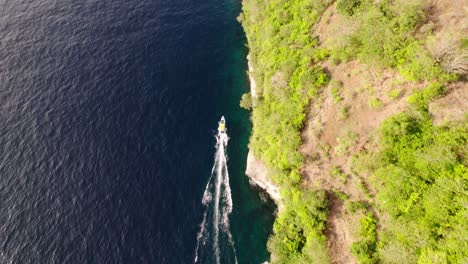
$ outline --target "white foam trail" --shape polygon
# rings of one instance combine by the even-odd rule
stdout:
[[[203,215],[203,219],[199,227],[199,231],[197,235],[197,243],[196,247],[194,263],[197,263],[198,259],[198,252],[200,247],[200,243],[205,244],[208,236],[206,235],[207,231],[206,223],[208,210],[205,210],[204,214]],[[202,199],[202,204],[207,207],[208,203],[210,203],[212,199],[212,195],[210,191],[209,191],[214,172],[215,169],[219,159],[217,154],[218,152],[218,145],[219,143],[217,139],[216,150],[216,152],[214,166],[212,167],[211,174],[206,185]]]
[[[223,197],[227,205],[223,213],[223,224],[224,230],[225,230],[228,237],[229,243],[232,248],[234,252],[235,263],[238,264],[236,251],[234,245],[234,244],[230,230],[229,218],[229,214],[232,212],[233,206],[232,198],[231,194],[231,190],[229,182],[229,175],[227,165],[227,155],[224,150],[224,145],[223,148],[223,153],[222,157],[223,161],[223,167],[224,171],[223,172],[224,176],[223,183],[225,187],[224,195]],[[228,141],[227,135],[225,135],[226,137],[225,141],[225,145],[227,145],[227,139]]]
[[[223,172],[222,168],[223,162],[222,158],[218,164],[217,162],[217,170],[215,182],[216,182],[215,194],[214,207],[214,241],[213,245],[216,259],[216,263],[220,263],[219,246],[219,208],[221,188]],[[217,155],[218,160],[223,153],[222,152],[224,151],[223,144],[220,144],[222,145],[218,148]]]
[[[203,215],[203,219],[199,227],[199,231],[197,235],[197,242],[194,263],[198,263],[201,252],[206,255],[213,250],[214,256],[216,263],[221,263],[220,249],[221,237],[227,238],[227,242],[234,255],[234,260],[236,264],[238,263],[234,244],[230,230],[229,215],[232,211],[233,205],[231,194],[231,189],[229,183],[229,177],[227,165],[227,157],[225,149],[229,138],[225,133],[218,133],[216,147],[215,161],[212,169],[211,174],[205,189],[202,200],[202,204],[206,207]],[[210,248],[206,243],[209,242],[211,237],[213,243]],[[218,230],[220,226],[222,229]]]

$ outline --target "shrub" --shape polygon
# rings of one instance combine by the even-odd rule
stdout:
[[[337,4],[337,10],[341,13],[350,16],[354,15],[354,14],[359,7],[360,7],[362,0],[339,0]]]
[[[349,117],[349,113],[348,112],[349,108],[350,107],[341,105],[338,110],[338,120],[345,120]]]
[[[370,213],[362,219],[360,223],[359,241],[352,244],[352,253],[357,257],[358,263],[369,264],[373,263],[377,263],[377,256],[376,252],[377,248],[377,235],[376,230],[377,222],[371,213]]]
[[[379,165],[379,163],[381,158],[376,153],[372,153],[367,151],[364,151],[354,154],[351,160],[351,169],[356,172],[359,173],[367,173],[376,169]]]
[[[401,140],[406,135],[418,133],[420,130],[420,124],[416,118],[405,113],[401,113],[394,116],[388,119],[383,122],[380,128],[381,134],[381,143],[385,144],[389,146],[393,145]]]
[[[312,56],[313,60],[316,62],[322,61],[330,56],[330,51],[324,48],[316,48],[318,49],[314,49]]]
[[[348,201],[350,202],[346,203],[346,207],[347,211],[353,214],[360,210],[365,210],[367,209],[367,205],[364,202],[360,201]]]
[[[252,109],[253,104],[252,103],[252,97],[250,93],[245,93],[244,95],[243,93],[240,103],[240,107],[244,108],[244,109],[248,110]]]
[[[363,194],[369,199],[373,198],[372,197],[369,190],[366,185],[361,179],[359,182],[359,187]]]
[[[425,263],[429,261],[440,261],[448,263],[460,263],[468,256],[468,252],[462,238],[468,235],[465,226],[467,196],[466,179],[468,170],[464,164],[466,162],[468,137],[466,131],[466,125],[461,121],[457,123],[452,123],[450,127],[435,127],[427,115],[416,117],[406,113],[402,113],[390,118],[384,122],[381,127],[380,150],[375,154],[381,157],[376,167],[372,169],[373,174],[372,181],[377,192],[376,199],[377,209],[385,215],[386,223],[385,227],[381,232],[378,250],[384,263]],[[368,247],[362,244],[357,244],[355,250],[356,254],[362,254]],[[428,95],[438,94],[441,86],[434,86]]]
[[[398,99],[401,95],[402,94],[402,90],[400,89],[393,89],[389,91],[387,95],[393,100],[394,100]]]
[[[342,156],[346,154],[349,148],[354,145],[357,141],[359,137],[360,136],[356,133],[352,131],[347,131],[344,135],[338,138],[337,139],[337,145],[335,148],[335,152],[338,156]]]
[[[270,251],[275,253],[277,263],[297,263],[298,259],[308,260],[307,263],[317,263],[317,261],[323,261],[328,262],[328,256],[326,249],[323,245],[325,238],[322,232],[324,230],[328,212],[328,201],[324,191],[318,191],[302,192],[296,189],[291,195],[290,206],[286,207],[284,212],[281,212],[274,224],[274,231],[275,235],[271,237],[268,242],[268,247]],[[320,259],[311,259],[312,256],[320,256]]]
[[[347,175],[342,171],[340,167],[336,166],[334,166],[330,172],[330,174],[333,178],[337,178],[341,179],[342,183],[346,183],[347,179]]]
[[[455,76],[445,73],[438,62],[442,62],[445,69],[451,72],[466,72],[468,63],[466,52],[458,52],[448,60],[434,59],[425,48],[423,42],[414,38],[412,33],[425,21],[424,9],[421,1],[377,1],[351,0],[339,0],[336,8],[343,14],[352,15],[357,25],[354,31],[336,40],[330,56],[333,60],[340,60],[347,61],[354,58],[370,64],[376,64],[381,66],[397,68],[402,76],[411,81],[432,80],[448,81],[453,80]],[[444,43],[441,49],[434,48],[436,54],[447,54]]]
[[[379,110],[381,110],[383,107],[383,103],[380,101],[381,100],[375,97],[371,97],[368,101],[368,105],[374,109]]]
[[[463,38],[463,34],[458,32],[442,32],[429,39],[428,44],[429,50],[436,61],[440,62],[440,65],[448,72],[462,75],[466,75],[468,72],[468,48],[466,43],[468,43],[467,39]]]
[[[332,96],[335,103],[338,103],[342,101],[341,92],[338,87],[332,87],[331,90]]]
[[[429,86],[424,89],[420,90],[417,90],[408,98],[408,102],[419,110],[427,111],[428,106],[430,102],[445,93],[446,89],[445,86],[444,86],[439,83],[431,83]]]
[[[331,93],[333,98],[334,102],[337,103],[341,102],[343,100],[341,96],[343,86],[342,82],[335,79],[334,79],[329,83]]]
[[[326,145],[320,145],[319,148],[321,151],[323,157],[327,159],[331,158],[330,157],[330,153],[331,147],[329,144],[324,144]]]
[[[343,192],[342,192],[338,190],[335,190],[333,191],[334,193],[340,200],[345,201],[349,199],[349,196]]]

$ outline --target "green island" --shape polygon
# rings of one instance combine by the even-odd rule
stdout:
[[[268,179],[280,189],[281,205],[267,246],[273,263],[468,263],[468,143],[467,87],[468,59],[467,15],[461,1],[379,0],[243,0],[243,9],[239,18],[248,39],[250,74],[256,90],[243,96],[240,105],[250,110],[253,127],[249,147],[255,157],[266,165]]]

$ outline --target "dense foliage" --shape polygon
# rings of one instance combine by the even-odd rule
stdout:
[[[423,10],[422,1],[416,0],[405,1],[401,0],[390,1],[354,0],[339,0],[336,7],[344,16],[348,16],[353,25],[348,34],[344,33],[336,43],[331,54],[333,60],[338,61],[347,60],[356,58],[364,62],[386,67],[396,67],[404,77],[413,81],[427,79],[431,80],[438,79],[446,82],[455,76],[445,73],[431,56],[428,50],[424,48],[425,43],[424,39],[418,39],[411,34],[416,29],[427,19]]]
[[[349,23],[349,29],[336,40],[330,50],[318,47],[318,39],[313,37],[313,27],[332,0],[243,0],[243,13],[239,16],[247,35],[257,95],[255,99],[249,94],[243,95],[241,106],[252,110],[253,132],[249,146],[256,156],[266,162],[270,170],[270,177],[280,187],[285,209],[280,212],[274,225],[274,233],[270,238],[268,245],[274,263],[328,263],[329,259],[323,234],[328,212],[328,200],[324,190],[304,190],[301,186],[300,169],[304,162],[303,156],[298,152],[305,115],[305,108],[319,93],[321,87],[329,82],[329,76],[316,63],[327,58],[336,63],[353,59],[380,67],[390,67],[398,70],[409,81],[428,81],[429,85],[424,89],[415,91],[408,99],[411,109],[388,119],[380,126],[379,151],[360,153],[353,161],[353,173],[370,173],[375,196],[361,183],[364,195],[370,201],[369,206],[359,201],[348,202],[348,211],[367,210],[360,223],[359,239],[352,244],[352,252],[360,263],[462,263],[468,260],[468,232],[466,226],[468,197],[467,140],[467,120],[439,127],[433,125],[428,110],[428,103],[446,92],[445,84],[456,76],[446,73],[425,47],[426,37],[415,37],[415,32],[427,18],[419,0],[381,0],[337,0],[336,7]],[[339,157],[346,156],[360,135],[349,131],[336,140],[335,154]],[[334,102],[338,104],[342,101],[343,85],[332,80],[330,86]],[[385,106],[378,98],[371,97],[367,103],[377,111]],[[345,184],[347,176],[336,166],[330,173],[332,177],[341,177]],[[389,97],[395,100],[400,97],[402,90],[389,90]],[[341,119],[347,119],[347,109],[342,108],[337,116]],[[335,192],[344,202],[349,198],[343,193]]]
[[[352,253],[356,256],[359,263],[366,264],[371,264],[377,262],[377,255],[376,251],[377,247],[377,234],[376,230],[377,226],[377,221],[370,212],[364,217],[360,220],[359,236],[360,240],[352,244]]]
[[[302,128],[305,117],[305,109],[310,99],[317,95],[319,88],[328,82],[328,75],[313,62],[326,58],[328,54],[326,50],[317,48],[318,40],[311,37],[311,29],[330,1],[295,0],[291,1],[273,0],[249,0],[243,2],[243,13],[240,18],[247,35],[250,51],[250,62],[253,67],[253,75],[256,81],[258,94],[252,114],[254,128],[249,147],[253,150],[254,154],[266,162],[273,171],[272,179],[281,187],[285,210],[279,215],[274,227],[275,234],[270,238],[269,249],[273,254],[277,263],[322,263],[327,257],[323,233],[327,212],[327,199],[323,192],[303,191],[301,187],[299,170],[303,163],[303,157],[298,151],[301,141],[300,129]],[[243,106],[250,106],[246,100],[242,100]]]
[[[356,162],[363,164],[372,172],[374,184],[377,190],[377,209],[387,220],[381,231],[378,253],[380,259],[385,263],[461,263],[467,260],[468,256],[466,220],[468,216],[468,191],[467,144],[468,138],[466,120],[439,127],[433,125],[427,111],[428,101],[443,92],[443,87],[438,84],[432,84],[428,88],[414,93],[410,98],[410,103],[416,108],[410,113],[401,113],[387,120],[382,124],[380,144],[383,149],[371,155],[375,158],[370,162],[366,159],[366,155],[362,155]]]
[[[296,188],[294,196],[295,201],[290,201],[284,211],[278,217],[274,225],[274,229],[275,235],[270,238],[268,246],[270,250],[274,255],[274,263],[327,263],[329,260],[325,245],[325,237],[322,232],[324,230],[328,212],[328,202],[324,191],[318,191],[298,192]]]

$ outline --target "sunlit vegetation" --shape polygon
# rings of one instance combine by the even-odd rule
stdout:
[[[387,94],[389,98],[390,97],[393,100],[395,100],[399,98],[402,94],[402,90],[400,89],[394,89],[390,90]]]
[[[370,99],[369,97],[368,104],[369,106],[376,110],[381,110],[383,106],[383,104],[381,100],[375,97],[371,97]]]
[[[301,134],[306,116],[306,107],[317,98],[328,83],[326,92],[336,104],[336,117],[342,121],[349,118],[349,107],[344,104],[348,99],[344,84],[332,79],[318,64],[327,59],[332,65],[353,59],[377,68],[392,68],[398,71],[405,81],[429,83],[426,88],[412,92],[408,98],[409,110],[391,117],[381,124],[375,142],[375,147],[353,155],[350,174],[342,172],[346,167],[331,167],[330,177],[337,179],[340,184],[354,184],[361,194],[358,202],[351,192],[346,193],[334,189],[329,194],[342,200],[349,214],[359,213],[363,216],[359,223],[358,239],[352,245],[352,252],[358,263],[463,263],[468,259],[467,232],[466,226],[468,197],[467,123],[468,119],[443,126],[433,126],[428,109],[429,103],[445,93],[447,84],[467,72],[466,40],[450,37],[447,41],[440,36],[432,37],[427,33],[414,34],[428,20],[420,0],[337,0],[336,7],[341,16],[350,23],[349,30],[336,38],[328,49],[319,46],[320,40],[314,36],[313,29],[325,9],[335,1],[301,0],[243,0],[243,12],[239,17],[247,35],[252,75],[256,82],[257,98],[245,93],[240,106],[252,110],[253,131],[248,148],[269,166],[269,177],[280,187],[284,208],[278,215],[268,245],[274,263],[330,263],[324,235],[329,203],[325,190],[304,189],[300,171],[306,160],[298,150],[302,142]],[[352,127],[338,135],[334,147],[322,141],[307,160],[329,162],[337,157],[345,159],[356,150],[360,135],[352,131]],[[386,91],[383,96],[370,91],[375,88],[368,86],[351,88],[359,92],[369,91],[370,96],[367,103],[376,112],[384,107],[382,100],[385,96],[394,100],[402,97],[403,91],[397,87]],[[307,133],[318,137],[325,132],[320,120],[310,127]]]
[[[339,156],[343,156],[348,152],[349,148],[353,146],[357,141],[359,137],[359,135],[351,130],[347,130],[343,135],[337,138],[337,144],[335,148],[335,154]]]
[[[337,190],[334,190],[334,193],[340,200],[345,201],[349,199],[349,196],[345,193],[341,191]]]
[[[300,132],[304,125],[305,109],[311,99],[316,98],[321,88],[329,82],[329,77],[315,62],[326,59],[329,55],[328,51],[318,47],[318,40],[311,35],[312,26],[319,20],[321,14],[331,1],[296,0],[292,1],[272,0],[249,0],[243,2],[243,12],[239,18],[246,32],[250,51],[250,61],[253,67],[253,76],[257,83],[258,100],[252,111],[252,119],[254,127],[249,146],[256,156],[266,162],[273,172],[270,176],[281,187],[285,210],[279,214],[274,227],[274,235],[270,238],[269,247],[276,263],[324,263],[328,259],[323,232],[327,213],[327,199],[324,192],[304,191],[300,185],[301,179],[299,172],[305,158],[297,151],[302,141]],[[243,105],[250,106],[243,100]]]
[[[367,209],[367,205],[364,202],[360,201],[348,201],[346,204],[346,209],[349,213],[353,214],[357,212],[358,211],[362,210],[366,210]]]
[[[337,166],[334,166],[330,172],[330,176],[333,178],[337,178],[341,180],[342,183],[346,183],[347,179],[347,175]]]
[[[374,158],[372,163],[368,163],[366,154],[359,156],[357,164],[362,160],[372,175],[372,180],[377,190],[376,202],[379,213],[388,219],[380,232],[380,242],[377,250],[379,258],[385,263],[462,263],[468,256],[468,250],[465,239],[468,235],[466,227],[468,196],[467,142],[468,138],[466,122],[453,123],[449,126],[435,127],[428,116],[423,113],[417,112],[412,114],[406,113],[399,114],[384,122],[381,127],[381,151],[371,154]],[[425,93],[433,94],[434,85],[416,94],[418,98]],[[417,106],[422,107],[418,99]]]
[[[274,225],[274,229],[275,235],[270,238],[268,245],[269,250],[273,253],[273,261],[277,263],[326,263],[330,261],[325,246],[325,237],[323,233],[328,212],[328,201],[324,191],[313,191],[303,192],[295,188],[292,192],[291,200],[283,213],[279,215]]]
[[[243,94],[240,102],[240,106],[245,109],[248,110],[252,109],[253,104],[252,99],[251,93],[247,93]]]
[[[332,80],[330,83],[330,89],[333,99],[335,103],[340,103],[343,99],[341,94],[343,89],[343,85],[342,82],[336,80]]]
[[[418,109],[416,110],[423,111],[421,112],[426,113],[428,108],[428,104],[434,99],[441,96],[446,90],[444,86],[439,83],[431,83],[427,88],[420,90],[415,91],[408,99],[408,102],[412,105]]]
[[[370,212],[364,217],[360,220],[359,236],[359,240],[352,244],[352,253],[356,256],[359,263],[366,264],[370,264],[377,263],[377,231],[376,233],[377,221]]]
[[[367,0],[339,0],[337,4],[338,11],[344,16],[349,18],[355,25],[350,34],[344,34],[337,40],[331,53],[331,58],[336,61],[346,61],[352,59],[357,59],[377,66],[397,68],[406,79],[416,81],[426,79],[447,81],[456,77],[445,72],[425,47],[426,39],[416,39],[411,33],[426,21],[426,15],[423,10],[422,1],[414,0],[377,1]],[[455,72],[459,71],[467,65],[462,64],[463,52],[458,52],[451,61]],[[446,52],[438,48],[438,54]],[[466,62],[466,51],[465,53],[465,64]]]

